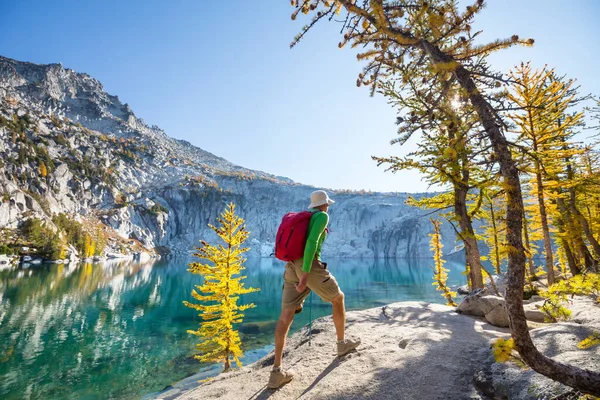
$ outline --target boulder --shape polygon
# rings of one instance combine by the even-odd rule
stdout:
[[[500,327],[508,327],[508,316],[505,307],[505,301],[502,297],[490,295],[486,295],[488,289],[478,289],[470,294],[461,302],[457,308],[457,312],[469,315],[484,317],[492,325]]]
[[[457,293],[461,295],[467,295],[470,293],[468,285],[464,285],[456,288]]]
[[[543,300],[542,302],[538,302],[526,304],[524,306],[525,315],[527,320],[541,323],[546,322],[546,314],[538,309],[544,304]]]
[[[571,321],[580,324],[591,327],[597,331],[600,331],[600,303],[588,297],[576,296],[572,300],[572,304],[566,305],[571,311]]]
[[[483,316],[494,308],[500,305],[504,306],[504,298],[497,296],[486,294],[488,293],[487,289],[477,289],[465,297],[458,307],[457,312],[469,315],[479,316]]]
[[[485,319],[491,324],[498,327],[509,327],[509,321],[508,314],[505,307],[504,303],[499,303],[485,314]]]
[[[542,297],[538,295],[534,295],[529,298],[530,299],[523,300],[524,305],[525,304],[529,304],[539,302],[543,302],[545,299]]]
[[[504,296],[506,292],[506,280],[504,274],[499,274],[501,275],[492,275],[491,279],[492,278],[500,295]],[[489,279],[487,277],[485,285],[488,290],[489,293],[494,293],[495,295],[494,289]]]
[[[484,316],[486,312],[482,310],[482,303],[480,299],[487,294],[487,289],[476,289],[465,297],[462,301],[457,308],[457,312],[463,314],[479,316]]]

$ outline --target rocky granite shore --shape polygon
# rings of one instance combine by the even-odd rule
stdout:
[[[361,311],[349,312],[347,318],[348,335],[361,336],[363,343],[358,350],[341,359],[335,356],[334,328],[330,317],[321,318],[314,323],[312,340],[308,340],[306,327],[289,337],[284,356],[285,367],[293,369],[297,377],[278,391],[267,390],[266,385],[273,360],[273,352],[253,364],[232,373],[224,374],[185,393],[174,390],[164,392],[158,397],[164,399],[296,399],[535,399],[561,396],[577,396],[571,389],[548,379],[529,369],[524,369],[513,363],[498,364],[493,357],[491,345],[497,338],[509,338],[509,329],[492,326],[484,318],[459,314],[454,308],[443,305],[419,302],[403,302]],[[600,363],[600,345],[583,351],[576,346],[579,342],[600,329],[600,306],[588,298],[575,298],[570,307],[573,313],[571,321],[553,324],[533,323],[531,332],[534,342],[543,353],[559,360],[588,368],[597,368]]]

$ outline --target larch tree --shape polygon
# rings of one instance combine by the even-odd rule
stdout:
[[[232,360],[241,368],[240,356],[242,356],[241,341],[238,331],[234,328],[234,324],[241,323],[244,315],[242,312],[256,306],[254,304],[238,305],[239,296],[258,291],[259,289],[245,287],[243,281],[247,277],[240,275],[245,261],[242,254],[249,249],[241,247],[250,234],[245,228],[244,220],[235,214],[235,205],[231,202],[225,210],[217,220],[221,226],[208,225],[226,245],[211,245],[205,241],[201,241],[202,247],[197,248],[196,256],[208,263],[195,262],[190,264],[188,271],[203,276],[203,285],[196,285],[196,289],[192,291],[192,297],[200,302],[200,304],[183,301],[186,306],[198,310],[203,321],[197,330],[189,330],[188,333],[198,336],[202,340],[196,347],[200,354],[194,357],[201,362],[222,362],[224,366],[223,372],[230,372]]]
[[[97,227],[96,228],[94,240],[96,244],[92,256],[101,256],[104,252],[106,246],[107,240],[105,233],[103,231],[101,223],[98,223]]]
[[[600,153],[593,146],[587,146],[582,156],[582,167],[581,176],[582,184],[579,186],[581,197],[585,200],[583,204],[584,213],[590,224],[590,227],[596,236],[600,235]]]
[[[585,176],[586,165],[585,156],[592,149],[577,143],[573,143],[573,138],[577,133],[574,126],[568,124],[569,117],[583,115],[583,111],[570,111],[558,116],[556,124],[563,134],[559,136],[560,148],[563,153],[559,156],[563,164],[563,171],[557,175],[556,180],[557,184],[554,190],[557,194],[556,201],[561,213],[574,233],[572,244],[583,261],[586,271],[598,271],[600,260],[600,244],[587,218],[581,210],[585,208],[588,201],[586,194],[590,182]],[[589,100],[591,96],[576,97],[571,103],[572,107],[585,100]],[[551,84],[562,82],[564,78],[553,73],[550,77]],[[576,95],[578,88],[571,88],[570,92]],[[586,124],[582,122],[576,127],[583,128]],[[587,246],[591,246],[591,252]],[[593,119],[593,109],[591,113]]]
[[[551,80],[554,71],[546,68],[534,72],[529,64],[522,64],[510,73],[514,82],[508,95],[509,99],[519,107],[520,111],[510,113],[509,118],[516,124],[517,143],[530,150],[523,170],[533,176],[532,193],[537,202],[536,219],[539,219],[543,233],[545,262],[549,285],[555,283],[553,253],[548,209],[548,194],[547,181],[556,175],[564,166],[560,159],[564,158],[561,140],[565,133],[580,122],[582,114],[566,115],[566,111],[575,96],[570,90],[574,81]],[[559,126],[557,122],[559,118],[563,118],[563,123]]]
[[[343,37],[339,47],[349,44],[354,47],[359,46],[365,49],[357,56],[367,63],[358,79],[358,85],[365,84],[371,86],[371,93],[375,93],[383,82],[402,73],[406,78],[416,76],[424,65],[438,73],[435,80],[450,80],[458,85],[461,100],[470,103],[482,127],[484,137],[489,143],[489,155],[498,165],[507,200],[506,217],[506,236],[509,249],[508,260],[506,304],[512,335],[516,348],[526,363],[539,373],[589,394],[600,394],[600,373],[557,362],[545,356],[538,351],[531,340],[523,307],[523,294],[526,257],[522,239],[523,216],[523,199],[518,168],[512,154],[510,144],[503,131],[504,124],[487,91],[491,81],[498,81],[502,79],[480,68],[477,60],[495,51],[519,44],[533,44],[533,40],[522,40],[517,36],[481,45],[475,43],[476,33],[471,33],[471,24],[474,18],[484,7],[484,0],[478,0],[461,12],[456,1],[448,0],[421,1],[415,0],[385,1],[381,0],[291,0],[295,9],[292,15],[293,20],[300,13],[315,15],[292,42],[292,47],[305,36],[312,26],[324,19],[331,19],[345,9],[342,25]]]
[[[469,272],[471,289],[483,288],[482,266],[480,253],[472,223],[472,216],[468,209],[470,190],[479,189],[488,182],[487,174],[478,167],[478,152],[474,150],[472,144],[482,142],[475,137],[478,133],[477,122],[473,120],[472,110],[467,107],[461,107],[451,95],[443,96],[457,90],[450,81],[441,82],[443,86],[438,87],[430,85],[430,81],[436,82],[435,75],[425,69],[420,72],[422,77],[419,81],[409,76],[401,83],[391,79],[381,84],[380,91],[394,108],[401,110],[402,115],[397,117],[398,133],[399,137],[390,143],[403,145],[417,134],[420,139],[416,145],[417,149],[403,157],[371,157],[381,165],[388,165],[387,170],[394,172],[406,169],[415,169],[422,173],[430,183],[452,188],[453,197],[442,193],[432,198],[424,197],[418,200],[411,199],[412,205],[424,208],[453,208],[453,214],[447,219],[451,222],[456,221],[459,226],[457,233],[464,245]],[[405,86],[405,91],[399,91],[395,88]]]
[[[588,198],[586,194],[590,191],[587,187],[589,182],[585,175],[585,155],[588,150],[580,145],[568,142],[574,134],[571,130],[565,130],[563,136],[559,137],[560,146],[562,153],[558,159],[562,164],[562,168],[552,177],[553,186],[548,185],[553,195],[553,201],[557,204],[558,216],[559,236],[568,255],[567,260],[574,265],[569,266],[575,274],[582,271],[597,271],[600,257],[600,245],[596,236],[592,230],[592,226],[585,215],[581,211],[592,198]],[[563,127],[560,117],[557,122],[558,127]]]
[[[477,213],[476,218],[482,222],[479,228],[480,235],[489,250],[487,258],[494,268],[495,274],[501,274],[502,260],[507,257],[506,234],[505,222],[502,211],[506,206],[504,193],[501,188],[491,186],[483,190],[481,194],[483,201]]]
[[[447,286],[448,270],[442,266],[446,262],[443,259],[443,245],[441,241],[441,236],[440,229],[441,223],[437,220],[431,219],[433,226],[433,233],[429,234],[431,238],[430,243],[430,248],[434,255],[434,265],[432,269],[434,273],[434,279],[433,286],[435,286],[437,291],[442,292],[442,296],[446,299],[448,306],[456,307],[457,305],[452,298],[456,296],[456,292],[449,290],[451,289]]]

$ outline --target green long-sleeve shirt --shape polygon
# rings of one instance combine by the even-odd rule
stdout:
[[[314,209],[310,209],[314,212],[309,223],[308,232],[304,253],[302,270],[307,273],[309,273],[311,269],[312,263],[315,258],[320,259],[321,246],[327,235],[326,228],[328,224],[329,218],[327,213]]]

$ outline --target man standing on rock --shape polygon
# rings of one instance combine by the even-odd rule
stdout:
[[[337,350],[338,358],[345,355],[360,345],[360,339],[353,340],[345,338],[345,312],[344,295],[333,275],[326,269],[327,264],[320,261],[321,247],[327,235],[327,227],[329,220],[327,210],[334,201],[330,199],[325,191],[317,190],[311,194],[311,203],[308,208],[313,212],[309,223],[305,248],[303,258],[288,262],[285,267],[281,314],[275,332],[275,358],[267,388],[276,389],[293,380],[293,373],[281,369],[283,351],[287,335],[294,318],[294,314],[301,311],[305,300],[312,290],[326,302],[331,302],[333,307],[333,317],[337,338]]]

